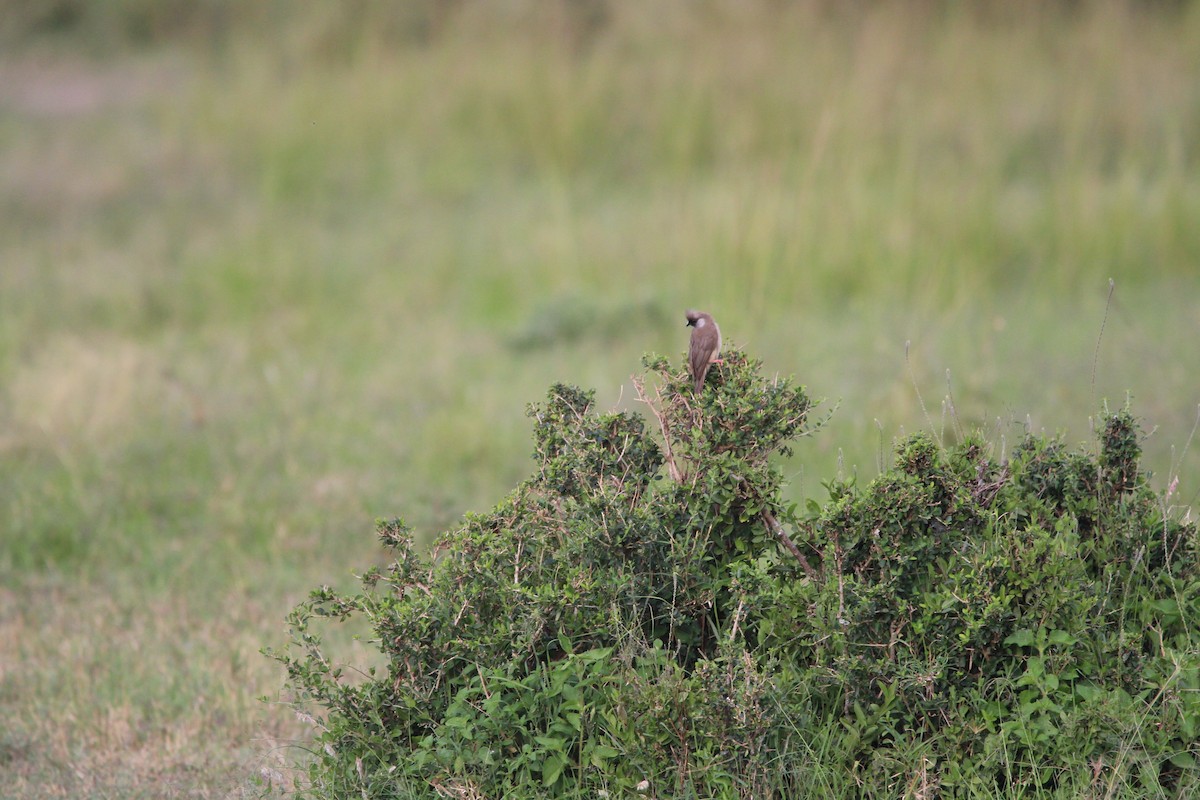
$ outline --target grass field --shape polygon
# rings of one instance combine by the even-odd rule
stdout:
[[[1000,449],[1031,427],[1090,441],[1089,418],[1102,404],[1131,405],[1147,427],[1146,463],[1174,505],[1193,506],[1200,495],[1200,443],[1192,442],[1200,394],[1195,344],[1200,326],[1200,6],[1193,3],[983,6],[709,3],[415,3],[387,11],[294,11],[282,4],[214,4],[60,3],[58,17],[17,2],[0,55],[0,712],[0,797],[256,797],[302,756],[307,726],[259,696],[277,694],[283,676],[258,650],[283,641],[283,615],[317,584],[351,585],[353,574],[381,561],[372,520],[399,514],[430,538],[469,509],[486,509],[528,472],[529,425],[522,412],[556,380],[597,388],[600,404],[633,406],[630,378],[645,351],[682,354],[687,306],[713,311],[729,341],[804,383],[836,413],[794,457],[792,496],[814,498],[838,471],[871,478],[901,432],[982,427]]]

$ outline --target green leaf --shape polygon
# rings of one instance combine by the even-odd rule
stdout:
[[[601,648],[594,648],[576,655],[575,658],[588,663],[606,660],[610,657],[613,650],[613,647],[603,647]]]
[[[1164,598],[1152,601],[1148,604],[1161,614],[1167,622],[1173,622],[1179,619],[1181,615],[1179,605],[1176,599],[1172,598]]]
[[[621,754],[618,750],[608,745],[601,744],[591,748],[591,754],[594,762],[597,758],[601,760],[614,758]]]
[[[1035,637],[1034,631],[1027,629],[1022,629],[1015,632],[1007,637],[1004,641],[1005,644],[1013,644],[1022,647],[1026,647],[1030,646],[1034,643]]]
[[[1064,645],[1072,645],[1078,642],[1078,638],[1065,631],[1059,630],[1052,630],[1049,635],[1049,642],[1053,644]]]
[[[562,756],[556,754],[548,756],[543,762],[542,771],[543,785],[548,787],[554,785],[558,780],[562,772],[565,763]]]
[[[545,748],[552,751],[561,752],[564,750],[565,740],[559,737],[543,736],[539,736],[534,738],[536,742]]]
[[[1192,769],[1196,764],[1196,759],[1189,751],[1181,751],[1171,756],[1169,760],[1172,765],[1181,769]]]

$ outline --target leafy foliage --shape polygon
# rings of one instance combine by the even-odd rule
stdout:
[[[942,742],[940,783],[944,789],[1013,786],[1021,791],[1117,782],[1155,796],[1197,786],[1195,741],[1200,715],[1200,640],[1194,627],[1200,613],[1196,528],[1169,517],[1138,469],[1138,433],[1132,416],[1124,412],[1106,416],[1098,457],[1066,452],[1061,443],[1028,436],[1006,465],[987,459],[985,445],[972,438],[942,454],[926,436],[914,436],[899,447],[897,467],[860,493],[851,486],[835,487],[833,501],[818,513],[808,544],[819,553],[822,578],[801,591],[812,617],[795,619],[791,634],[812,640],[801,661],[827,668],[831,698],[844,702],[865,747],[875,752],[910,749],[914,738]]]
[[[321,742],[306,791],[316,797],[559,797],[564,796],[791,797],[820,785],[830,796],[971,796],[1103,790],[1112,796],[1183,795],[1200,787],[1196,740],[1200,716],[1200,588],[1196,528],[1169,515],[1138,469],[1138,431],[1127,411],[1106,416],[1099,456],[1068,452],[1060,441],[1029,437],[1005,464],[992,459],[985,443],[972,437],[944,451],[923,435],[901,443],[894,467],[865,488],[833,483],[826,505],[811,504],[805,518],[781,501],[782,474],[772,459],[809,431],[810,399],[788,381],[763,379],[759,363],[735,351],[713,370],[700,394],[664,358],[646,358],[653,389],[636,382],[655,424],[628,412],[595,413],[592,393],[556,384],[543,404],[531,407],[537,470],[489,514],[473,515],[440,539],[431,558],[419,553],[402,521],[380,523],[380,537],[396,556],[389,568],[368,573],[357,596],[319,590],[293,612],[294,648],[275,656],[286,666],[297,705],[323,708]],[[348,680],[324,652],[316,621],[355,615],[368,621],[387,666],[359,681]]]

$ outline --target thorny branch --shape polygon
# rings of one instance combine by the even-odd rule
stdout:
[[[762,519],[769,533],[778,537],[785,546],[799,562],[801,566],[810,580],[816,580],[817,574],[803,554],[790,538],[784,528],[770,511],[763,510]]]
[[[662,401],[661,391],[656,389],[656,397],[657,403],[652,401],[647,397],[643,382],[639,377],[633,376],[632,381],[640,401],[646,404],[651,410],[658,422],[664,443],[663,450],[668,473],[676,483],[683,483],[683,477],[674,457],[671,440],[667,424],[659,410],[659,406]]]

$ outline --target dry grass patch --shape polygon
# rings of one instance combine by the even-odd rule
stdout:
[[[302,729],[289,712],[257,702],[257,696],[275,694],[278,672],[257,654],[262,642],[273,635],[261,604],[237,592],[220,599],[221,614],[179,596],[141,596],[127,588],[113,592],[106,587],[43,582],[0,593],[0,710],[8,723],[0,745],[0,760],[13,780],[5,790],[22,797],[76,797],[117,792],[124,796],[148,796],[152,786],[160,797],[221,798],[251,786],[255,777],[278,761],[280,743],[300,739]]]

